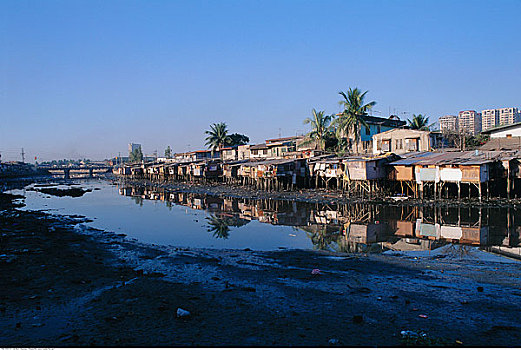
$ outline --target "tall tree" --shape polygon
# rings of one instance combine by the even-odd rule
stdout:
[[[206,141],[205,145],[214,151],[229,144],[230,140],[230,136],[228,134],[227,125],[224,123],[215,123],[210,126],[210,130],[204,132],[209,136],[206,137]]]
[[[415,115],[417,114],[413,114],[413,116],[412,120],[408,120],[408,125],[411,129],[428,131],[429,130],[431,125],[427,124],[429,123],[429,117],[425,116],[421,114]]]
[[[168,146],[165,150],[164,154],[166,158],[172,158],[172,151],[170,146]]]
[[[368,103],[363,102],[368,91],[362,92],[357,88],[353,89],[349,88],[347,94],[343,92],[339,92],[343,99],[340,103],[342,104],[343,110],[340,114],[337,120],[338,128],[337,130],[342,134],[348,137],[352,136],[356,144],[357,154],[359,151],[359,147],[361,135],[361,127],[369,127],[364,117],[369,116],[368,112],[376,104],[375,100]]]
[[[236,133],[229,135],[230,139],[230,140],[227,145],[228,146],[233,146],[246,145],[250,140],[248,136]]]
[[[139,146],[139,147],[129,154],[129,158],[130,162],[141,162],[143,159],[143,154],[141,148],[141,146]]]
[[[321,150],[325,150],[326,145],[326,141],[328,137],[331,133],[330,127],[334,116],[328,115],[324,115],[324,111],[317,112],[314,108],[312,111],[313,117],[311,118],[307,118],[304,120],[304,124],[311,124],[312,131],[307,134],[308,141],[309,140],[315,141],[320,151]]]

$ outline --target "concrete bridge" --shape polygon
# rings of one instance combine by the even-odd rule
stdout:
[[[100,166],[40,166],[37,168],[46,170],[50,173],[54,175],[59,175],[63,174],[65,179],[69,179],[72,171],[77,174],[85,174],[89,178],[93,177],[95,173],[99,174],[108,173],[112,171],[112,166],[104,166],[98,165]]]

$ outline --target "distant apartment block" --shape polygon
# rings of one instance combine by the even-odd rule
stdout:
[[[453,115],[446,115],[439,118],[440,131],[443,133],[446,132],[454,132],[458,130],[458,117]]]
[[[473,110],[468,110],[459,112],[458,119],[458,128],[460,132],[465,133],[471,134],[473,135],[481,131],[481,114]]]
[[[497,110],[499,114],[499,125],[508,125],[516,123],[521,121],[521,115],[519,109],[514,107],[509,107],[511,108],[501,108]]]
[[[498,125],[499,125],[499,110],[497,109],[488,109],[486,110],[482,110],[482,131],[484,131],[493,128]]]

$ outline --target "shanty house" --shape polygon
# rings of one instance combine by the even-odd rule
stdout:
[[[250,159],[265,159],[269,157],[269,149],[264,142],[263,144],[259,144],[250,146],[249,151],[250,149]]]
[[[395,128],[372,136],[373,142],[373,154],[376,155],[391,152],[397,154],[402,154],[412,152],[424,152],[429,151],[441,145],[442,139],[441,134],[429,131],[416,130],[400,128]]]
[[[226,147],[220,148],[220,150],[221,156],[223,161],[233,161],[238,159],[238,147],[236,146],[232,147]]]
[[[371,153],[373,149],[373,135],[389,130],[396,128],[402,127],[407,123],[394,116],[389,117],[391,118],[385,118],[370,116],[366,116],[364,119],[369,127],[362,127],[360,133],[361,147],[360,151],[363,153]],[[357,151],[356,146],[354,135],[350,134],[342,136],[347,137],[350,143],[350,147],[353,152]]]

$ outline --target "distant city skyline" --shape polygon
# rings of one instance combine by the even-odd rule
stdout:
[[[445,115],[457,115],[461,111],[521,107],[521,21],[505,20],[504,16],[521,13],[520,1],[292,1],[93,1],[52,1],[39,2],[6,0],[0,3],[0,151],[2,161],[20,160],[22,147],[27,161],[72,158],[104,159],[127,154],[129,143],[141,143],[144,154],[163,153],[168,145],[175,152],[204,148],[204,132],[214,122],[227,122],[230,131],[247,135],[254,144],[266,139],[305,133],[310,127],[302,124],[313,108],[332,114],[339,111],[340,92],[352,87],[368,90],[367,99],[377,101],[373,115],[386,117],[394,113],[404,120],[421,113],[430,117],[432,122]]]

